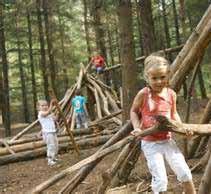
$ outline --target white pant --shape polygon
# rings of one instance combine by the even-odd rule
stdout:
[[[58,141],[57,136],[55,132],[50,132],[52,133],[43,133],[42,136],[43,134],[43,139],[47,146],[47,156],[49,160],[51,160],[55,159],[58,153]]]
[[[141,146],[145,156],[147,160],[147,164],[150,172],[152,175],[152,181],[151,183],[153,192],[155,193],[162,192],[167,190],[167,183],[168,183],[166,170],[164,160],[164,157],[176,175],[178,180],[182,182],[186,182],[192,180],[192,177],[191,172],[186,162],[182,153],[181,153],[174,140],[168,140],[152,142],[142,140],[142,142]]]

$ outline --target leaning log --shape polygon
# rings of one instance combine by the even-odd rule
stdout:
[[[209,122],[211,118],[211,100],[209,100],[209,102],[207,104],[202,117],[199,123],[204,124]],[[201,139],[201,136],[199,136],[195,138],[192,143],[190,147],[190,149],[188,155],[189,158],[193,157],[195,152],[197,148],[200,143]]]
[[[94,161],[80,169],[80,171],[71,179],[73,184],[72,184],[70,189],[68,190],[71,192],[73,192],[69,190],[72,190],[80,184],[88,175],[91,171],[101,160],[102,159],[97,159],[99,160]],[[106,148],[114,144],[120,140],[128,135],[132,130],[132,126],[131,122],[127,122],[115,135],[113,135],[111,139],[104,144],[97,153]],[[38,193],[46,189],[56,182],[61,178],[59,176],[58,179],[52,181],[48,181],[48,179],[46,182],[42,183],[42,187],[39,186],[35,188],[34,192],[35,191]],[[62,177],[67,175],[65,174]]]
[[[91,165],[87,165],[83,168],[81,170],[72,180],[74,181],[69,184],[74,183],[74,185],[69,186],[68,192],[72,192],[75,187],[89,174],[91,168],[91,171],[101,160],[105,155],[102,155],[103,151],[107,150],[106,151],[106,154],[110,147],[112,147],[113,150],[116,146],[110,146],[109,148],[106,148],[107,147],[112,143],[117,141],[126,135],[126,131],[127,133],[131,131],[132,127],[128,128],[129,126],[125,127],[125,128],[120,130],[119,135],[118,133],[113,136],[99,151],[94,154],[96,156],[88,158],[88,162],[83,163],[83,161],[78,165],[69,168],[63,171],[50,179],[39,185],[32,191],[35,193],[39,193],[66,176],[71,172],[77,168],[78,170],[78,166],[82,167],[85,164],[89,164]],[[148,129],[144,130],[139,133],[139,136],[143,137],[160,131],[165,131],[167,130],[175,132],[181,134],[186,134],[187,130],[191,131],[196,134],[200,134],[205,135],[211,134],[211,125],[184,124],[174,121],[162,116],[155,116],[156,120],[160,123]],[[125,140],[129,142],[135,139],[130,136],[124,139]],[[131,122],[127,124],[131,125]],[[77,182],[73,182],[76,180],[77,178]],[[81,175],[86,175],[82,177]],[[122,143],[123,141],[124,140],[120,141]],[[96,158],[93,160],[91,159]]]
[[[209,160],[209,161],[205,169],[205,172],[203,176],[199,187],[198,194],[210,194],[211,192],[211,183],[210,185],[211,181],[211,154]]]
[[[196,28],[188,39],[186,43],[180,53],[179,53],[171,66],[171,75],[174,75],[175,73],[180,67],[183,61],[184,61],[188,54],[191,50],[195,43],[198,39],[208,22],[211,18],[211,6],[209,6],[209,7],[204,15],[200,21]]]
[[[110,153],[111,153],[119,149],[133,140],[134,140],[134,137],[132,136],[130,136],[128,137],[105,149],[104,149],[98,153],[96,153],[89,157],[68,168],[59,173],[47,181],[42,184],[41,184],[34,189],[33,189],[31,193],[39,193],[44,189],[50,186],[55,183],[59,180],[63,178],[67,175],[72,173],[73,172],[90,163],[96,161],[101,158],[104,157]]]
[[[189,51],[188,55],[185,57],[184,61],[182,61],[180,68],[176,71],[170,82],[171,88],[172,86],[177,93],[179,91],[181,86],[184,81],[186,76],[193,68],[199,57],[205,53],[205,50],[211,41],[211,18],[210,20],[204,28],[197,41]]]
[[[98,187],[98,192],[96,193],[100,194],[104,194],[112,179],[112,178],[116,173],[121,166],[121,165],[125,160],[125,159],[130,152],[131,150],[131,144],[134,142],[130,142],[132,143],[126,145],[122,150],[117,159],[112,165],[112,167],[105,172],[102,173],[102,180],[103,180],[99,188]]]

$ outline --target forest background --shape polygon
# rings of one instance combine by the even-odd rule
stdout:
[[[116,73],[110,75],[109,79],[118,84],[118,80],[122,80],[120,84],[123,88],[124,100],[123,109],[128,110],[133,97],[139,88],[142,77],[143,64],[139,63],[136,59],[142,56],[146,56],[155,51],[162,50],[169,48],[176,48],[185,42],[196,26],[210,4],[208,0],[134,0],[105,0],[20,0],[1,0],[0,9],[0,108],[2,115],[3,123],[5,130],[5,136],[11,136],[11,124],[19,122],[29,123],[35,119],[37,114],[36,109],[36,105],[37,99],[45,98],[49,99],[48,89],[51,85],[59,100],[63,97],[66,91],[76,80],[80,67],[80,63],[87,65],[91,57],[95,54],[101,54],[106,60],[108,67],[118,64],[122,64],[122,70],[118,77]],[[201,67],[195,87],[195,95],[205,97],[209,94],[211,89],[210,76],[211,48],[208,48]],[[168,60],[173,61],[179,50],[178,51],[167,55]],[[127,117],[127,112],[122,116]],[[191,79],[187,77],[187,82]],[[128,94],[128,87],[130,90]]]

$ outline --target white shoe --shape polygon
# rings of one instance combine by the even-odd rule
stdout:
[[[48,160],[48,165],[51,166],[55,165],[56,163],[56,161],[50,160],[49,162]]]

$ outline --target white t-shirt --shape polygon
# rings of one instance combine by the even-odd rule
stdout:
[[[50,114],[46,116],[45,117],[41,115],[42,113],[40,110],[38,114],[38,119],[40,123],[42,128],[42,132],[48,133],[51,132],[56,132],[56,128],[54,120],[52,115]]]

